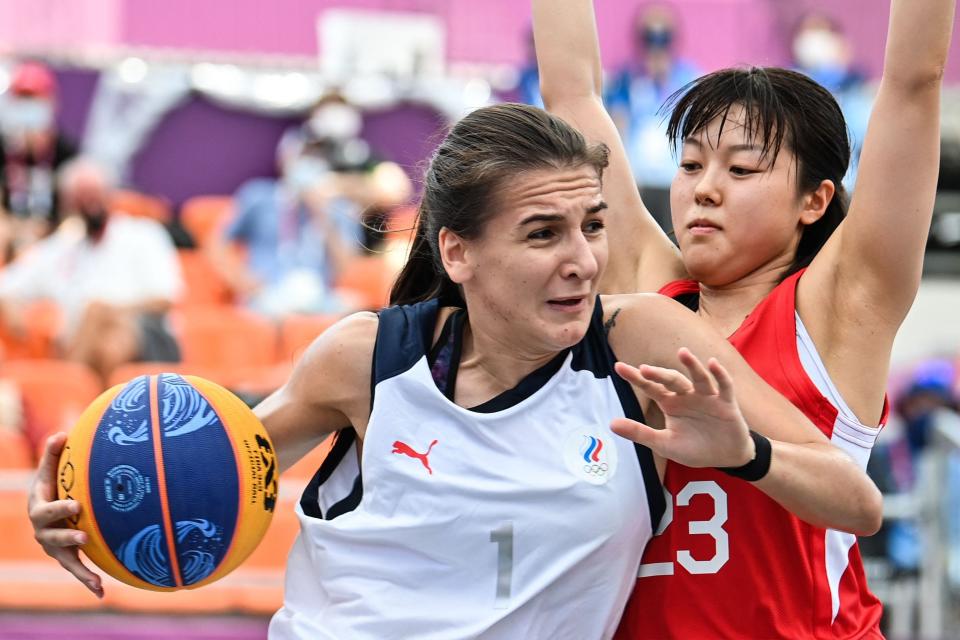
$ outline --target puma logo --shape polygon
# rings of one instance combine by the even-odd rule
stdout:
[[[405,443],[398,440],[393,443],[393,448],[392,453],[397,454],[402,454],[420,460],[423,465],[432,476],[432,470],[429,464],[428,457],[432,449],[438,442],[437,440],[433,440],[425,453],[418,453]]]

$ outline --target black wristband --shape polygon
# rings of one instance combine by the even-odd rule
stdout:
[[[751,430],[750,435],[754,442],[755,446],[755,456],[751,461],[739,467],[718,467],[718,470],[722,471],[734,477],[751,482],[757,481],[765,477],[769,470],[772,457],[772,448],[769,440],[765,437]]]

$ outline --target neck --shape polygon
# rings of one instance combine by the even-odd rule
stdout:
[[[510,340],[498,332],[477,324],[471,319],[464,328],[462,354],[457,382],[470,382],[462,386],[458,384],[457,397],[465,400],[467,405],[476,405],[517,386],[521,380],[553,359],[558,353],[545,350],[539,351],[529,345],[517,345],[517,338]]]
[[[785,271],[784,265],[769,265],[731,283],[719,285],[700,283],[699,315],[724,335],[728,337],[733,334],[762,299],[766,297],[779,283],[782,275]]]

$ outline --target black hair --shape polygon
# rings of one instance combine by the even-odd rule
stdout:
[[[800,193],[814,191],[824,179],[834,182],[835,193],[822,217],[804,228],[793,263],[781,278],[786,278],[809,264],[846,216],[849,201],[842,181],[848,169],[851,153],[848,132],[843,114],[835,98],[823,87],[804,74],[777,67],[726,68],[698,78],[672,95],[663,108],[670,111],[667,134],[673,148],[678,149],[683,141],[703,130],[716,118],[721,118],[717,144],[731,107],[743,106],[745,134],[761,146],[763,159],[775,163],[781,149],[785,146],[797,157],[797,186]]]

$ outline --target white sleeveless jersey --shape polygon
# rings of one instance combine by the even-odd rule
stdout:
[[[632,390],[611,371],[615,359],[606,343],[599,301],[585,340],[478,410],[467,410],[451,402],[436,386],[426,358],[438,311],[436,301],[381,311],[374,361],[374,399],[362,455],[362,482],[357,463],[354,431],[342,431],[330,456],[308,486],[297,509],[302,529],[289,556],[284,605],[270,623],[270,639],[444,639],[477,638],[583,640],[612,637],[635,579],[642,552],[664,509],[663,494],[649,450],[614,435],[608,427],[614,416],[642,417]]]

